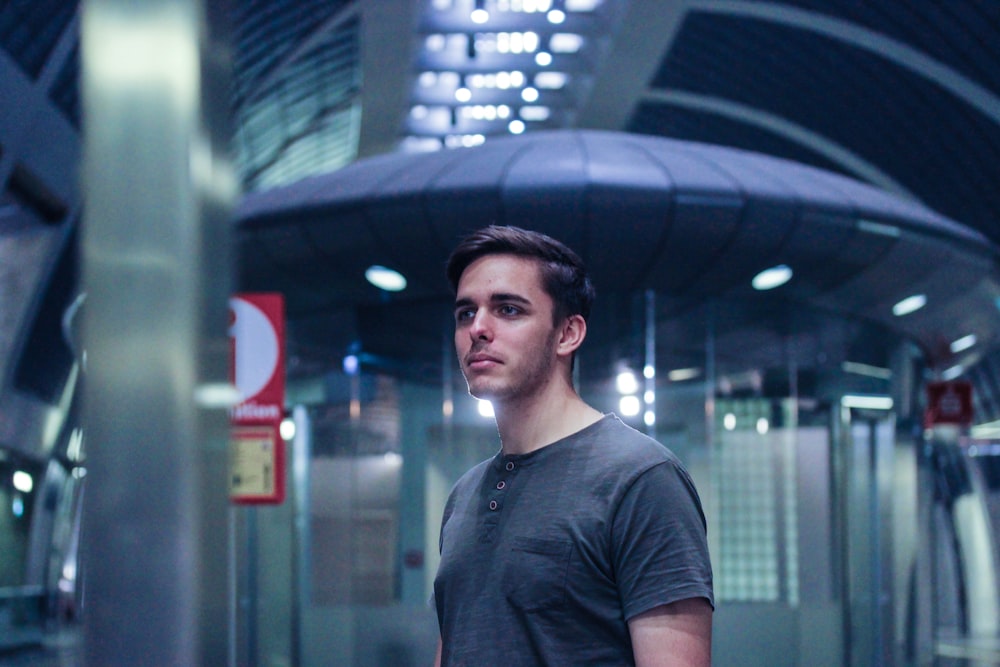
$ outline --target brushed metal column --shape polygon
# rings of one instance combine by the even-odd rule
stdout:
[[[88,0],[81,9],[82,81],[85,144],[83,182],[86,203],[82,237],[83,287],[88,295],[84,313],[85,379],[85,420],[88,474],[83,539],[87,600],[84,629],[84,654],[86,665],[226,665],[228,652],[227,509],[228,384],[227,300],[230,292],[229,211],[239,191],[228,160],[226,79],[229,61],[222,6],[197,0]]]

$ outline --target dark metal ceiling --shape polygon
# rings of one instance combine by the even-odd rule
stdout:
[[[838,172],[924,206],[997,242],[1000,238],[1000,97],[1000,4],[964,0],[954,2],[860,3],[850,0],[731,1],[727,0],[428,0],[424,2],[350,2],[317,14],[302,35],[289,34],[284,58],[270,58],[268,81],[293,80],[294,64],[329,32],[354,31],[341,60],[356,65],[355,84],[332,115],[350,106],[357,122],[349,133],[296,133],[297,152],[316,158],[267,182],[272,185],[327,171],[350,154],[356,157],[493,142],[514,132],[574,128],[624,131],[740,148]],[[688,324],[666,317],[687,337],[722,316],[735,351],[757,340],[763,357],[788,344],[788,330],[827,331],[837,344],[798,342],[816,358],[848,354],[860,359],[868,339],[873,362],[885,363],[885,340],[869,334],[901,329],[871,311],[904,287],[944,290],[952,302],[950,309],[933,311],[938,320],[904,332],[943,361],[949,335],[961,335],[959,321],[990,327],[996,311],[987,288],[973,311],[964,286],[993,279],[994,259],[991,249],[955,271],[941,271],[953,251],[929,237],[916,245],[869,233],[821,212],[788,237],[782,222],[754,227],[725,206],[716,208],[679,260],[691,263],[687,276],[652,258],[665,239],[657,228],[637,225],[584,235],[593,246],[585,250],[614,291],[656,283],[675,296],[660,301],[665,313],[689,312]],[[269,223],[244,236],[246,287],[296,286],[293,303],[303,368],[334,361],[342,351],[340,335],[365,335],[366,345],[395,356],[407,356],[399,340],[391,341],[393,321],[426,325],[425,351],[439,345],[444,324],[428,316],[427,304],[440,296],[425,274],[453,239],[389,221],[415,201],[393,196],[374,215],[347,219],[338,228],[304,224],[297,212],[284,225]],[[794,251],[803,273],[795,298],[770,297],[764,310],[748,307],[738,294],[725,292],[726,307],[709,314],[677,297],[747,272],[746,258],[773,255],[777,246]],[[407,296],[389,300],[362,281],[363,263],[377,260],[405,268],[412,281]],[[611,340],[634,336],[634,304],[615,296],[612,322],[594,326]],[[546,212],[595,214],[556,187]],[[285,142],[260,148],[274,175],[293,157]],[[519,72],[523,77],[504,89],[473,75]],[[489,193],[467,212],[473,226],[495,203]],[[577,35],[576,48],[563,51],[551,48],[554,35]],[[264,185],[247,166],[257,158],[246,152],[242,161],[250,190]],[[561,86],[538,86],[538,73],[564,73]],[[541,173],[558,155],[538,155],[534,167]],[[471,14],[478,6],[490,12],[486,23],[473,23]],[[579,230],[559,226],[567,241],[581,240]],[[847,310],[859,317],[853,324],[830,315]],[[307,76],[301,94],[324,89]],[[515,38],[535,44],[517,51],[509,46]],[[662,203],[649,202],[646,214],[655,218]],[[426,170],[451,159],[442,155],[427,162]],[[564,11],[561,22],[551,23],[550,10]],[[524,88],[536,89],[539,99],[525,99]],[[365,185],[364,165],[351,175]],[[431,178],[422,166],[411,176]],[[375,242],[371,256],[358,249]]]

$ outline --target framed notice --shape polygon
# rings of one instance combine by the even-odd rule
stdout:
[[[283,502],[285,495],[285,444],[281,438],[277,424],[233,426],[230,444],[230,497],[233,502],[241,504],[274,504]]]

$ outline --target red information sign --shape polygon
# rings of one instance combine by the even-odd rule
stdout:
[[[952,424],[962,426],[968,426],[972,424],[973,418],[973,408],[972,385],[966,381],[939,381],[928,383],[927,388],[927,408],[925,414],[925,427],[931,427],[938,424]]]
[[[280,436],[280,423],[284,415],[285,385],[284,350],[284,296],[276,293],[245,293],[234,296],[230,301],[231,378],[242,399],[231,411],[232,424],[230,497],[236,503],[281,503],[285,495],[285,466],[284,443]]]

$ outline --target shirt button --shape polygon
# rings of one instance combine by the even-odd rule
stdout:
[[[506,485],[506,481],[500,480],[502,481],[499,481],[496,487],[499,491],[500,490],[504,489]]]
[[[507,471],[513,471],[515,467],[515,466],[514,462],[510,461],[508,461],[505,467]]]
[[[496,500],[491,500],[489,504],[489,508],[493,511],[497,510],[498,506],[498,504]]]

